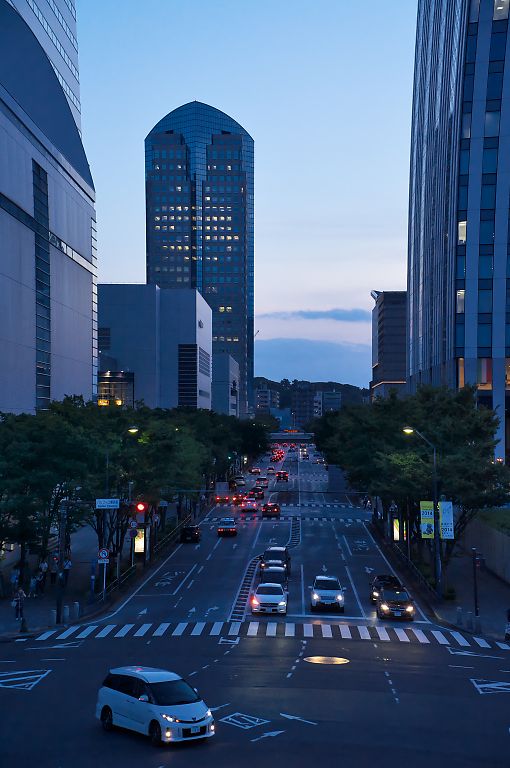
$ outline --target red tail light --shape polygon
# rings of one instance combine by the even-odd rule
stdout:
[[[255,605],[259,605],[259,602],[255,596],[253,597],[252,598],[252,605],[257,606]]]

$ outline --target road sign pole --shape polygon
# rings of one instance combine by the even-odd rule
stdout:
[[[107,565],[105,562],[103,565],[103,601],[105,600],[106,590],[106,575]]]

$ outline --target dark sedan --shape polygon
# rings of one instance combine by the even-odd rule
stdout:
[[[200,529],[198,525],[186,525],[181,529],[180,538],[181,543],[195,543],[200,541],[201,536]]]
[[[405,590],[401,589],[394,589],[385,587],[377,600],[377,615],[379,619],[390,618],[400,618],[409,620],[413,620],[415,615],[415,608],[413,600]]]
[[[370,598],[371,603],[375,604],[381,593],[384,588],[402,589],[402,585],[397,577],[391,574],[380,574],[373,579],[370,585],[369,600]]]

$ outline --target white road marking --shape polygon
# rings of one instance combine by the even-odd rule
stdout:
[[[191,636],[200,636],[205,626],[205,622],[197,622],[191,633]]]
[[[429,640],[423,632],[422,630],[411,628],[410,631],[413,632],[416,637],[420,643],[425,644],[429,644],[430,642]]]
[[[76,639],[83,639],[89,636],[94,631],[98,628],[98,625],[90,625],[87,627],[81,632],[76,636]]]
[[[295,635],[295,624],[293,623],[286,623],[285,626],[285,637],[294,637]]]
[[[387,630],[383,627],[376,626],[375,628],[380,640],[385,641],[389,641],[390,639]]]
[[[152,625],[152,623],[145,623],[147,624],[142,624],[142,626],[134,633],[134,637],[140,637],[144,636]]]
[[[126,624],[113,636],[116,637],[124,637],[134,625],[135,624]]]
[[[187,588],[188,589],[190,589],[194,582],[194,579],[193,579],[188,583]]]
[[[258,631],[259,626],[259,622],[255,622],[251,621],[249,625],[247,633],[247,636],[256,636]]]
[[[188,626],[188,622],[179,622],[176,627],[172,633],[172,636],[181,636],[184,632],[187,626]]]
[[[476,637],[473,637],[473,638],[478,645],[483,648],[489,648],[491,647],[489,643],[487,643],[484,639]]]
[[[342,537],[344,541],[345,545],[350,557],[352,557],[352,553],[351,551],[345,535],[342,536]]]
[[[96,635],[96,639],[100,639],[105,637],[117,626],[114,624],[110,624],[105,627]]]
[[[352,637],[349,626],[344,625],[340,625],[340,628],[339,626],[341,637],[344,639],[352,639]]]
[[[58,630],[52,630],[45,632],[37,638],[37,641],[43,641],[47,639],[53,635]]]
[[[396,628],[394,629],[395,633],[401,642],[410,642],[410,639],[402,628]]]
[[[209,634],[211,636],[216,636],[220,634],[224,622],[215,622],[213,625]]]
[[[361,613],[362,614],[364,618],[366,618],[366,614],[362,605],[355,586],[349,569],[347,565],[346,564],[345,569],[346,571],[352,587],[354,595]]]
[[[303,631],[304,637],[313,637],[313,625],[307,623],[303,625]]]
[[[61,634],[56,637],[55,640],[63,640],[67,638],[80,628],[80,627],[81,626],[77,625],[69,628]]]
[[[323,638],[332,638],[332,630],[330,625],[322,624],[321,626],[322,634]]]
[[[197,566],[197,563],[195,563],[188,572],[187,572],[182,580],[173,592],[172,595],[176,595],[193,571]]]
[[[276,635],[277,627],[277,623],[275,622],[268,622],[266,629],[266,636],[271,637],[277,636]]]
[[[302,614],[304,615],[305,611],[305,607],[304,586],[304,567],[302,563],[300,567],[301,579],[301,600]]]
[[[442,632],[436,630],[432,630],[431,633],[441,645],[449,645],[449,641],[448,640]]]
[[[159,637],[163,635],[170,626],[170,623],[161,623],[155,631],[154,630],[153,636],[155,637]]]
[[[238,636],[241,625],[241,622],[232,622],[228,632],[229,637],[230,636]]]
[[[496,641],[496,645],[500,648],[504,650],[510,650],[510,645],[507,644],[507,643]]]
[[[360,624],[357,628],[359,632],[361,639],[367,640],[371,640],[371,637],[369,631],[367,627]]]
[[[459,644],[460,645],[464,647],[469,647],[470,643],[458,632],[454,631],[449,631],[452,636]]]

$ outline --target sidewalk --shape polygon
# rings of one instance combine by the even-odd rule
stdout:
[[[479,634],[488,636],[500,640],[504,640],[506,621],[506,612],[510,607],[510,585],[500,579],[484,568],[477,568],[478,596],[478,601],[481,630]],[[449,564],[448,571],[448,583],[456,589],[456,597],[454,601],[444,601],[433,606],[435,612],[439,619],[455,625],[457,621],[457,607],[462,608],[463,616],[463,622],[462,629],[470,629],[466,622],[467,613],[471,611],[474,619],[474,585],[472,556],[471,551],[466,551],[459,547]]]
[[[75,600],[83,605],[87,600],[90,592],[91,560],[97,556],[97,537],[94,530],[86,525],[73,534],[71,544],[71,554],[72,566],[67,587],[64,594],[63,605],[68,605],[70,609],[70,616],[73,617],[72,608]],[[25,598],[24,603],[24,617],[29,631],[47,627],[51,620],[51,610],[56,608],[57,585],[51,585],[49,572],[44,594],[33,598]],[[15,620],[15,612],[11,605],[11,597],[8,595],[0,601],[0,635],[19,632],[20,628],[20,622]],[[7,591],[10,587],[9,580],[11,569],[18,558],[18,553],[14,553],[2,563],[3,578]],[[30,557],[27,571],[31,573],[37,565],[36,557]],[[24,591],[28,595],[28,587],[24,585]]]

